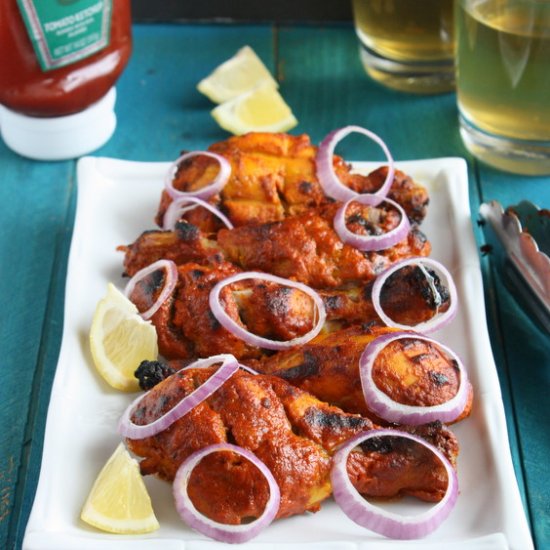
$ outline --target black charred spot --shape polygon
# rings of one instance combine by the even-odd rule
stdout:
[[[299,185],[299,189],[301,193],[306,194],[312,193],[311,192],[313,187],[311,182],[306,181],[302,181]]]
[[[199,279],[204,276],[204,272],[198,269],[193,269],[190,273],[191,277],[195,280]]]
[[[376,320],[372,320],[368,322],[366,322],[361,324],[361,329],[364,331],[368,331],[370,332],[373,327],[377,325],[377,321]]]
[[[313,407],[307,409],[304,417],[308,425],[331,429],[334,430],[351,429],[370,428],[370,422],[361,416],[349,415],[342,413],[333,412]]]
[[[198,227],[194,225],[184,221],[178,221],[175,227],[175,231],[179,239],[183,241],[188,242],[194,241],[198,239],[200,235],[200,231]]]
[[[271,240],[271,230],[273,226],[275,226],[276,222],[272,222],[270,223],[264,223],[259,225],[254,228],[257,238],[261,240]]]
[[[382,229],[378,226],[358,214],[353,215],[348,217],[346,221],[348,225],[349,224],[356,223],[364,229],[368,235],[373,235],[377,236],[382,234]]]
[[[416,225],[412,225],[411,228],[411,232],[415,238],[416,239],[420,242],[422,243],[426,243],[427,241],[427,237]]]
[[[434,383],[438,386],[441,386],[449,383],[447,376],[440,372],[434,371],[430,371],[429,376]]]
[[[132,414],[132,419],[136,420],[143,419],[145,415],[146,411],[146,407],[142,406],[135,410]]]
[[[147,279],[147,291],[152,292],[162,287],[164,280],[164,271],[160,269],[153,272]]]
[[[175,372],[169,365],[158,361],[151,361],[145,360],[140,363],[134,374],[134,375],[139,381],[140,388],[145,391],[149,390]]]
[[[342,303],[343,301],[341,296],[337,295],[332,295],[334,296],[327,296],[323,298],[324,305],[327,310],[336,310],[342,307]]]
[[[392,437],[373,437],[366,440],[359,445],[361,449],[365,452],[376,452],[382,454],[387,454],[393,452],[394,448],[394,443],[395,439]]]
[[[158,412],[161,413],[165,410],[170,403],[170,396],[162,394],[158,397],[158,398],[156,406]]]
[[[436,421],[412,428],[407,428],[406,431],[420,436],[429,441],[436,437],[440,435],[443,428],[443,424],[440,420],[436,420]]]
[[[294,367],[276,372],[276,375],[284,379],[289,380],[302,379],[319,374],[320,365],[316,357],[315,357],[310,353],[306,351],[304,354],[304,359],[302,363]]]
[[[216,330],[220,329],[222,325],[220,323],[216,317],[214,315],[210,309],[208,312],[208,319],[210,326],[212,330]]]
[[[430,269],[427,269],[429,275],[432,279],[434,285],[436,289],[438,296],[436,297],[430,288],[424,288],[424,292],[427,292],[429,297],[426,301],[428,303],[433,307],[437,307],[449,301],[450,299],[450,294],[448,288],[442,284],[440,279],[436,272]]]
[[[267,306],[269,310],[273,314],[278,317],[283,317],[287,313],[289,308],[289,304],[288,297],[291,292],[291,289],[287,287],[277,289],[275,292],[267,294]]]

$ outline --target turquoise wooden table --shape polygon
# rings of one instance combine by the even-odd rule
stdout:
[[[480,165],[469,156],[459,138],[454,94],[415,96],[386,90],[366,78],[359,62],[354,34],[350,25],[303,26],[243,25],[141,25],[134,25],[135,46],[131,62],[118,85],[118,129],[109,143],[94,154],[131,160],[168,161],[176,157],[181,149],[200,149],[227,136],[210,117],[211,103],[195,91],[196,82],[244,44],[250,44],[277,76],[283,94],[301,123],[292,132],[306,132],[316,143],[330,130],[350,123],[365,126],[383,136],[390,144],[395,158],[402,160],[461,155],[468,161],[473,229],[480,248],[486,239],[476,222],[479,203],[493,198],[508,206],[524,198],[550,208],[550,178],[533,178],[508,175]],[[0,548],[20,548],[34,495],[40,466],[46,412],[60,344],[63,324],[64,284],[75,206],[75,162],[40,163],[22,159],[0,144],[0,310],[4,312],[0,327],[1,372],[0,393]],[[502,390],[516,475],[536,546],[540,549],[550,548],[550,480],[547,473],[550,442],[548,395],[550,388],[550,338],[537,327],[505,287],[499,268],[488,253],[482,257],[488,325]],[[351,144],[348,158],[361,158],[361,151]]]

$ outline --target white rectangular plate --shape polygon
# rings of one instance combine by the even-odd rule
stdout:
[[[104,295],[109,280],[122,288],[122,253],[115,250],[118,245],[131,243],[143,230],[154,228],[153,219],[162,187],[162,178],[167,165],[163,163],[141,163],[90,157],[79,160],[78,169],[78,203],[67,278],[63,340],[49,407],[40,479],[24,542],[26,549],[116,549],[210,550],[224,545],[206,539],[183,524],[174,509],[169,484],[150,478],[146,480],[161,527],[156,533],[140,536],[119,536],[97,532],[79,520],[81,508],[97,474],[120,440],[116,432],[117,419],[133,397],[109,388],[94,371],[89,351],[88,332],[96,303]],[[431,199],[429,213],[422,227],[433,244],[433,257],[443,262],[451,272],[457,284],[460,302],[459,314],[448,328],[439,332],[436,337],[454,348],[467,364],[475,392],[474,410],[470,418],[453,427],[461,446],[458,468],[460,491],[458,502],[449,519],[434,533],[421,541],[405,543],[386,539],[360,528],[345,516],[332,501],[325,502],[320,512],[277,521],[245,547],[265,550],[279,548],[291,549],[352,550],[397,548],[496,549],[528,550],[532,545],[511,461],[501,394],[486,327],[481,274],[470,218],[466,163],[461,159],[447,158],[398,163],[398,167],[428,187]],[[358,169],[367,169],[369,164],[357,163]]]

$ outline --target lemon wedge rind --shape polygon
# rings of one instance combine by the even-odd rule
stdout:
[[[212,116],[222,128],[236,135],[240,135],[250,132],[285,132],[296,126],[298,122],[291,110],[277,90],[268,85],[261,85],[256,88],[218,106],[211,111]]]
[[[133,375],[142,360],[156,360],[158,356],[158,347],[156,329],[149,321],[145,321],[141,318],[135,305],[122,294],[113,284],[109,283],[106,296],[98,302],[93,318],[89,336],[91,353],[94,365],[101,376],[110,386],[121,391],[130,392],[139,391],[138,380]]]
[[[278,88],[278,84],[264,64],[251,47],[245,45],[232,57],[220,65],[209,75],[198,83],[197,89],[215,103],[223,103],[251,90],[262,84],[267,85],[275,89]]]
[[[159,523],[154,513],[150,497],[140,472],[138,462],[130,456],[123,443],[120,443],[100,472],[94,483],[87,499],[82,509],[81,516],[82,521],[103,531],[120,534],[140,534],[152,532],[159,528]]]

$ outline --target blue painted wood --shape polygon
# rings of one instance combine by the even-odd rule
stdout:
[[[419,96],[390,91],[369,80],[359,63],[354,33],[350,25],[307,26],[231,25],[167,25],[136,25],[134,29],[134,54],[118,85],[118,129],[110,142],[95,154],[135,160],[167,161],[176,157],[182,148],[197,149],[228,136],[208,115],[213,105],[195,90],[196,83],[244,44],[250,44],[278,76],[284,96],[301,122],[294,132],[306,132],[317,142],[334,127],[352,123],[369,127],[387,140],[398,160],[461,155],[469,161],[471,207],[474,220],[480,201],[496,198],[506,205],[525,198],[550,207],[550,181],[546,178],[524,178],[504,174],[477,164],[466,152],[459,138],[454,94]],[[5,428],[0,435],[0,548],[20,548],[38,477],[46,410],[60,344],[63,315],[64,278],[75,203],[74,162],[36,163],[20,159],[0,144],[0,307],[10,314],[0,324],[2,380],[0,387],[0,417]],[[514,462],[538,548],[550,548],[550,483],[544,470],[550,450],[550,434],[547,427],[548,408],[546,398],[550,373],[550,339],[536,328],[504,286],[498,267],[489,255],[482,261],[490,332],[501,383]],[[364,141],[349,139],[342,150],[347,158],[365,158]],[[473,227],[480,247],[486,240],[481,228]],[[373,147],[372,158],[381,158]]]
[[[42,372],[37,367],[40,361],[43,331],[50,321],[46,316],[53,276],[56,272],[56,244],[66,225],[66,213],[72,185],[72,163],[53,163],[46,165],[21,159],[0,145],[1,212],[0,241],[0,307],[4,314],[0,327],[0,340],[2,381],[0,385],[0,416],[3,428],[0,440],[0,548],[8,540],[12,508],[18,499],[18,481],[25,470],[24,454],[33,435],[27,431],[28,411],[33,405],[34,389],[41,384]],[[60,315],[55,322],[62,322]]]

